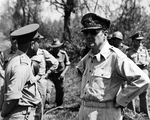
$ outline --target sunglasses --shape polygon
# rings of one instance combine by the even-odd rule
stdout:
[[[96,30],[87,30],[83,31],[84,36],[87,36],[89,34],[93,36],[95,36],[103,29],[98,29]]]

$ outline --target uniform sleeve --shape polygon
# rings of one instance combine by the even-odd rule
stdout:
[[[69,57],[67,53],[65,51],[65,62],[66,66],[70,65]]]
[[[137,66],[133,61],[127,58],[123,59],[125,60],[119,59],[118,58],[118,62],[117,69],[119,74],[125,78],[127,82],[127,86],[119,92],[116,99],[117,103],[118,103],[123,106],[125,106],[133,99],[137,96],[141,94],[142,92],[146,91],[149,85],[150,81],[148,76],[138,67]]]
[[[82,77],[84,70],[84,60],[82,59],[77,65],[75,68],[75,75],[74,73],[76,80],[75,78],[75,82],[79,82],[80,81],[81,82]]]
[[[19,65],[15,67],[14,66],[14,71],[12,73],[10,80],[8,82],[8,87],[7,91],[8,90],[6,94],[5,95],[5,100],[9,100],[18,99],[22,97],[22,91],[26,82],[26,80],[27,80],[29,76],[29,72],[30,70],[28,65]]]
[[[146,50],[147,61],[147,65],[149,65],[150,61],[150,57],[147,49]]]
[[[58,68],[58,64],[59,64],[58,60],[52,55],[48,52],[49,51],[44,50],[44,56],[46,61],[46,65],[47,63],[49,67],[51,70],[54,70]]]

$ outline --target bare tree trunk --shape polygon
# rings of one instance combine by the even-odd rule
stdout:
[[[65,9],[64,22],[64,28],[63,39],[66,41],[70,41],[71,39],[70,25],[70,21],[71,11],[69,11],[66,7]]]

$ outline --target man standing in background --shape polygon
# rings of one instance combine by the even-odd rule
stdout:
[[[4,83],[5,81],[4,80],[5,74],[5,70],[4,61],[5,63],[4,58],[4,51],[5,51],[11,48],[11,43],[8,39],[7,41],[6,38],[3,33],[0,32],[0,111],[1,113],[3,101],[4,97],[2,93],[4,93]],[[3,119],[1,117],[0,115],[0,119]]]
[[[117,31],[113,33],[111,38],[110,39],[110,43],[109,41],[110,45],[111,45],[115,47],[120,49],[123,53],[126,53],[126,51],[128,48],[128,46],[127,46],[122,43],[123,41],[123,34],[119,31]]]
[[[149,54],[147,48],[143,46],[142,41],[144,39],[142,31],[139,31],[137,32],[130,37],[132,40],[132,46],[128,49],[127,50],[127,56],[142,70],[149,76],[149,72],[147,67],[148,67],[150,60]],[[144,113],[150,118],[148,111],[148,105],[147,94],[147,90],[145,91],[139,95],[139,105],[140,111],[138,111]],[[130,108],[134,110],[135,110],[135,106],[132,103],[132,101],[130,104],[129,102],[128,108]],[[134,103],[134,100],[133,102]]]
[[[55,100],[56,106],[61,106],[63,103],[64,90],[63,83],[65,79],[65,75],[69,67],[70,63],[69,58],[66,52],[67,51],[61,50],[60,46],[61,47],[63,45],[58,38],[56,38],[52,41],[54,42],[49,46],[52,48],[51,54],[57,59],[59,63],[58,67],[55,72],[52,72],[49,76],[50,80],[52,80],[53,84],[54,82],[56,92],[56,96]]]

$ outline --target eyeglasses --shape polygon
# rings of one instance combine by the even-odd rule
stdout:
[[[103,29],[92,30],[94,29],[90,30],[87,30],[83,31],[84,36],[87,36],[89,34],[93,36],[95,36]]]

